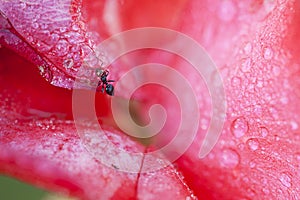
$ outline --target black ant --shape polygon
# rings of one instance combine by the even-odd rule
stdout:
[[[102,71],[101,69],[101,72],[96,71],[97,76],[101,78],[100,79],[98,83],[97,89],[95,90],[99,91],[99,87],[101,87],[101,92],[103,93],[105,88],[105,91],[108,95],[113,96],[114,92],[114,87],[111,83],[110,85],[109,82],[116,82],[113,80],[107,80],[107,76],[109,75],[109,71],[107,70]]]

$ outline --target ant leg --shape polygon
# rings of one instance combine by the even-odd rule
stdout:
[[[109,80],[106,82],[116,82],[113,80]]]

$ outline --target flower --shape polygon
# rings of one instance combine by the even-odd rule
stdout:
[[[59,4],[55,1],[27,2],[16,1],[2,1],[0,7],[1,19],[0,43],[4,48],[0,48],[1,92],[0,170],[5,173],[47,189],[65,193],[84,199],[156,199],[162,196],[167,199],[184,199],[188,198],[211,199],[271,199],[278,198],[287,199],[299,196],[298,178],[299,158],[299,118],[298,114],[299,84],[298,37],[299,5],[298,1],[239,2],[231,0],[211,2],[207,1],[165,1],[161,3],[146,1],[142,4],[132,0],[119,2],[111,1],[64,1]],[[193,70],[184,62],[163,52],[148,50],[130,54],[130,58],[113,63],[110,68],[110,76],[117,79],[131,67],[152,59],[170,65],[186,77],[195,91],[202,116],[197,136],[187,151],[177,160],[167,167],[153,171],[142,172],[147,163],[144,159],[128,163],[129,167],[138,165],[142,173],[131,173],[123,171],[113,163],[109,166],[91,154],[77,133],[72,112],[72,90],[75,78],[88,82],[92,78],[92,74],[78,74],[79,68],[85,64],[89,66],[101,66],[104,56],[95,51],[97,44],[110,36],[125,30],[146,26],[160,26],[177,30],[193,38],[205,48],[217,65],[223,80],[227,103],[227,115],[222,134],[213,150],[202,160],[198,155],[201,140],[209,127],[210,101],[203,82],[199,82]],[[100,158],[117,156],[116,149],[125,149],[129,152],[147,152],[166,143],[172,137],[180,116],[178,103],[165,91],[151,86],[146,86],[133,96],[138,105],[143,105],[147,108],[155,102],[165,106],[168,117],[166,126],[156,138],[154,146],[149,147],[147,143],[134,140],[119,130],[113,120],[110,108],[110,97],[104,94],[96,94],[96,109],[103,132],[114,144],[116,148],[96,146],[100,153]],[[136,120],[147,120],[147,114],[138,110]],[[83,129],[98,133],[96,128],[84,122]],[[102,59],[84,61],[91,53]],[[92,90],[83,90],[84,95],[90,94]],[[173,39],[165,38],[166,45]],[[47,83],[42,77],[52,84]]]

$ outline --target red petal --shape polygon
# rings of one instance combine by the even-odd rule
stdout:
[[[196,192],[198,197],[203,197],[208,199],[233,198],[251,198],[298,198],[298,179],[299,139],[298,135],[299,129],[298,103],[299,97],[299,50],[296,46],[298,31],[299,13],[294,11],[300,7],[295,1],[265,2],[261,1],[251,2],[224,1],[213,4],[209,1],[191,1],[186,4],[179,1],[171,9],[171,13],[182,13],[184,21],[168,25],[165,20],[157,20],[156,12],[158,8],[164,8],[165,4],[158,6],[146,3],[133,10],[135,4],[131,1],[124,1],[125,5],[121,11],[121,26],[111,27],[101,21],[96,23],[95,30],[103,25],[108,27],[101,31],[103,37],[122,30],[143,25],[159,25],[175,28],[191,35],[205,46],[220,67],[227,93],[228,105],[228,114],[223,134],[214,150],[209,156],[202,160],[198,158],[200,135],[187,153],[176,163],[188,181],[188,185]],[[170,196],[177,194],[183,197],[189,193],[185,186],[179,181],[183,179],[170,167],[167,174],[162,171],[156,172],[160,176],[167,176],[160,185],[165,191],[173,187],[178,186],[173,191],[182,191]],[[162,194],[159,190],[150,187],[145,188],[146,183],[158,183],[162,181],[149,174],[141,174],[139,180],[138,191],[145,192],[149,195]],[[168,97],[160,97],[160,92],[153,94],[149,88],[143,90],[146,101],[153,101],[161,103],[172,110],[177,104]],[[170,136],[179,116],[171,115],[164,133]],[[66,57],[59,57],[55,54],[51,59],[63,73],[70,73],[61,67]],[[178,61],[174,68],[181,70],[192,80],[194,74]],[[75,186],[66,186],[71,191],[81,193],[81,183],[71,180]],[[139,149],[139,145],[120,135],[120,142]],[[135,17],[139,13],[141,7],[145,7],[146,23]],[[137,177],[132,179],[128,174],[119,180],[130,180],[125,183],[133,186]],[[203,86],[196,81],[192,82],[193,87],[199,91],[204,91]],[[203,134],[208,125],[205,119],[198,134]],[[163,13],[161,17],[165,19],[172,19],[172,15]],[[203,112],[208,112],[209,108],[204,101]],[[24,36],[32,30],[22,32],[24,26],[19,30]],[[37,134],[35,129],[30,135],[33,139]],[[134,190],[128,192],[128,197],[135,195]],[[107,133],[119,135],[117,131],[111,130]],[[8,8],[1,7],[2,10],[8,10],[6,15],[10,13]],[[165,180],[169,180],[170,188],[165,184]],[[114,10],[109,10],[112,14],[119,14]],[[56,126],[66,128],[64,123]],[[72,9],[66,14],[73,14]],[[209,97],[199,94],[204,99]],[[30,51],[25,55],[33,55]],[[5,112],[15,107],[11,106]],[[101,173],[100,178],[106,178]],[[40,49],[37,45],[33,49]],[[169,138],[164,135],[162,139]],[[24,11],[21,20],[25,16]],[[98,7],[103,8],[103,4]]]
[[[1,49],[1,59],[5,65],[1,65],[1,108],[2,114],[0,124],[1,128],[0,135],[0,171],[14,176],[42,187],[80,197],[84,199],[134,199],[137,195],[151,198],[156,198],[163,193],[181,198],[191,195],[191,192],[184,183],[182,177],[178,176],[178,172],[171,167],[163,170],[140,176],[136,173],[129,173],[118,170],[113,166],[108,166],[98,161],[87,151],[78,135],[73,121],[65,119],[70,117],[71,92],[45,83],[32,66],[5,49]],[[106,134],[116,143],[116,149],[126,146],[127,151],[143,151],[144,147],[133,141],[114,129],[107,129]],[[114,152],[114,149],[102,149],[103,156],[109,152]],[[150,185],[144,183],[153,183]],[[92,130],[93,128],[85,127]],[[156,184],[160,184],[158,188]]]

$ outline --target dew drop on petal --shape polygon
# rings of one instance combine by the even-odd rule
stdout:
[[[240,157],[238,153],[234,150],[230,149],[226,149],[222,151],[219,155],[219,161],[221,166],[227,168],[234,168],[238,165],[240,161]]]
[[[262,88],[264,85],[263,81],[262,80],[258,80],[260,81],[257,81],[256,85],[258,88]]]
[[[246,142],[250,150],[254,151],[258,149],[259,147],[259,141],[255,138],[250,138],[252,139],[248,139],[247,142]]]
[[[296,153],[296,155],[295,155],[297,160],[300,162],[300,153]]]
[[[35,22],[35,23],[32,24],[32,26],[34,29],[38,29],[39,28],[39,24]]]
[[[263,188],[262,190],[264,194],[268,195],[270,192],[271,191],[267,188]]]
[[[46,23],[42,23],[41,25],[40,23],[40,28],[44,30],[48,28],[48,25]]]
[[[77,31],[79,30],[79,26],[76,24],[75,24],[72,26],[72,30]]]
[[[21,9],[25,9],[27,6],[28,5],[24,2],[21,2],[20,5]]]
[[[52,74],[51,69],[50,71],[49,67],[42,66],[38,66],[40,73],[41,76],[44,77],[47,81],[51,82],[53,77]]]
[[[39,66],[38,68],[39,68],[41,76],[45,71],[45,70],[43,66]]]
[[[291,128],[293,130],[297,130],[298,128],[299,127],[297,122],[293,121],[290,122]]]
[[[243,143],[240,143],[238,146],[238,147],[240,150],[244,150],[245,146]]]
[[[283,95],[280,99],[280,101],[281,103],[286,105],[286,103],[287,105],[289,101],[288,97],[284,96]]]
[[[240,117],[236,119],[232,122],[231,129],[232,134],[237,138],[239,138],[245,135],[248,131],[249,127],[248,128],[248,123],[245,118],[241,117]]]
[[[274,66],[272,69],[272,71],[274,75],[275,76],[279,76],[281,72],[281,70],[279,66]]]
[[[240,77],[236,77],[236,76],[232,78],[231,81],[232,86],[240,86],[241,82],[241,78]]]
[[[297,162],[295,162],[298,168],[300,168],[300,152],[299,152],[295,153],[294,157],[295,155],[295,161]]]
[[[74,63],[73,59],[69,58],[71,59],[68,59],[64,60],[63,65],[66,69],[69,69],[73,67]]]
[[[286,173],[282,173],[280,176],[279,180],[281,181],[282,185],[284,185],[284,186],[289,188],[290,186],[291,188],[291,177]]]
[[[248,59],[243,60],[242,64],[241,69],[243,72],[249,72],[251,68],[251,64],[252,64],[251,58],[246,58]]]
[[[257,164],[253,161],[251,161],[250,160],[249,165],[250,168],[254,168],[256,165]]]
[[[251,53],[252,49],[252,44],[249,42],[245,45],[244,50],[245,54],[247,54],[247,55]]]
[[[56,45],[56,47],[55,52],[57,56],[65,56],[68,52],[69,45],[67,41],[63,39],[61,41],[60,39]]]
[[[273,52],[271,48],[265,48],[264,51],[264,55],[263,55],[266,60],[268,60],[272,59],[273,55]]]
[[[28,36],[30,37],[27,37],[27,41],[30,43],[34,42],[33,41],[33,37],[32,36]]]
[[[49,39],[49,43],[55,44],[56,43],[59,41],[59,35],[54,33],[53,35],[52,33]]]
[[[284,192],[279,188],[276,190],[277,194],[282,194]]]
[[[242,178],[243,182],[248,183],[249,182],[249,178],[245,176],[245,177]]]
[[[62,33],[66,32],[67,28],[63,26],[59,28],[59,31]]]
[[[262,137],[266,137],[267,136],[269,132],[267,128],[265,127],[260,127],[259,131]]]
[[[184,199],[187,200],[191,200],[193,199],[189,196],[188,196]]]

